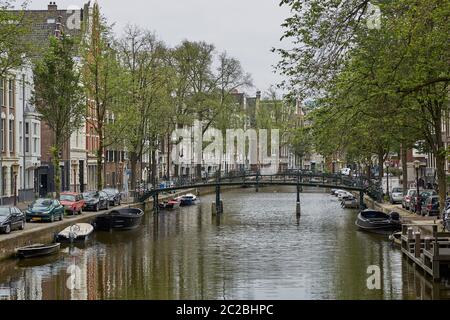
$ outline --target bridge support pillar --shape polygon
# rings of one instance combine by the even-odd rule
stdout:
[[[212,210],[213,214],[222,214],[223,212],[223,203],[220,197],[220,186],[218,183],[216,186],[216,198],[215,202],[213,202],[212,206]]]
[[[300,194],[301,189],[300,185],[297,185],[297,193],[296,210],[296,216],[299,217],[301,216],[301,211]]]
[[[221,199],[218,206],[216,202],[213,202],[211,206],[211,210],[213,215],[221,215],[223,212],[223,202]]]
[[[158,193],[155,193],[153,196],[153,209],[154,213],[158,213],[159,211],[159,200]]]
[[[364,210],[365,209],[364,200],[364,193],[365,192],[361,191],[359,193],[359,202],[360,210]]]

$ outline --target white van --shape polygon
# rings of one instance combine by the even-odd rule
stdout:
[[[341,174],[344,175],[348,175],[346,176],[350,175],[351,171],[351,169],[349,168],[344,168],[341,170]]]

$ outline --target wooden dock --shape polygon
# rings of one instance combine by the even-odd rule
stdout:
[[[402,253],[428,274],[436,281],[441,279],[442,271],[450,266],[450,232],[438,232],[438,225],[432,225],[406,224],[402,226],[401,245]]]

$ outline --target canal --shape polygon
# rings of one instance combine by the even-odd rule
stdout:
[[[299,221],[295,217],[295,189],[286,188],[262,188],[258,194],[251,189],[240,189],[223,193],[225,213],[220,220],[210,214],[214,195],[202,196],[200,204],[170,212],[161,212],[157,217],[148,212],[143,226],[131,232],[96,233],[91,242],[83,247],[66,248],[57,256],[31,261],[8,260],[0,263],[0,298],[25,299],[446,299],[450,297],[450,287],[443,282],[435,284],[403,259],[400,251],[392,247],[386,237],[357,231],[354,222],[357,214],[355,210],[342,209],[336,198],[325,193],[302,192],[302,215]],[[381,289],[369,290],[367,286],[368,266],[379,266],[381,273]]]

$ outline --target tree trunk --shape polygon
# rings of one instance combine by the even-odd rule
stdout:
[[[385,156],[384,152],[379,152],[378,155],[378,160],[379,174],[379,178],[381,182],[384,176],[384,156]]]
[[[445,169],[445,163],[446,159],[445,154],[445,150],[440,150],[436,156],[437,174],[438,181],[439,195],[439,203],[441,210],[445,209],[446,197],[446,189],[447,179]]]
[[[153,149],[151,153],[151,181],[152,185],[156,187],[157,177],[157,171],[156,154],[156,150]]]
[[[61,192],[61,175],[60,164],[59,149],[56,145],[51,148],[52,159],[54,168],[54,181],[56,197],[58,200]]]
[[[402,144],[401,151],[402,170],[403,182],[403,192],[405,195],[408,189],[408,179],[407,160],[407,150],[405,146],[403,145]]]
[[[440,210],[444,210],[446,201],[446,189],[447,179],[445,169],[446,153],[446,149],[443,141],[442,132],[442,106],[438,103],[435,107],[436,112],[434,116],[434,133],[436,137],[435,153],[436,161],[436,169],[438,181],[439,195],[439,200]]]
[[[170,144],[171,136],[172,135],[168,134],[167,141],[167,178],[170,182],[170,165],[171,167],[170,154],[171,150],[170,149]]]
[[[131,190],[136,190],[136,185],[137,179],[136,172],[137,166],[138,156],[135,152],[131,152],[130,155],[131,176]]]
[[[103,175],[102,177],[103,169],[103,144],[104,146],[103,136],[101,133],[99,136],[99,147],[97,151],[97,190],[102,190],[103,188]]]

